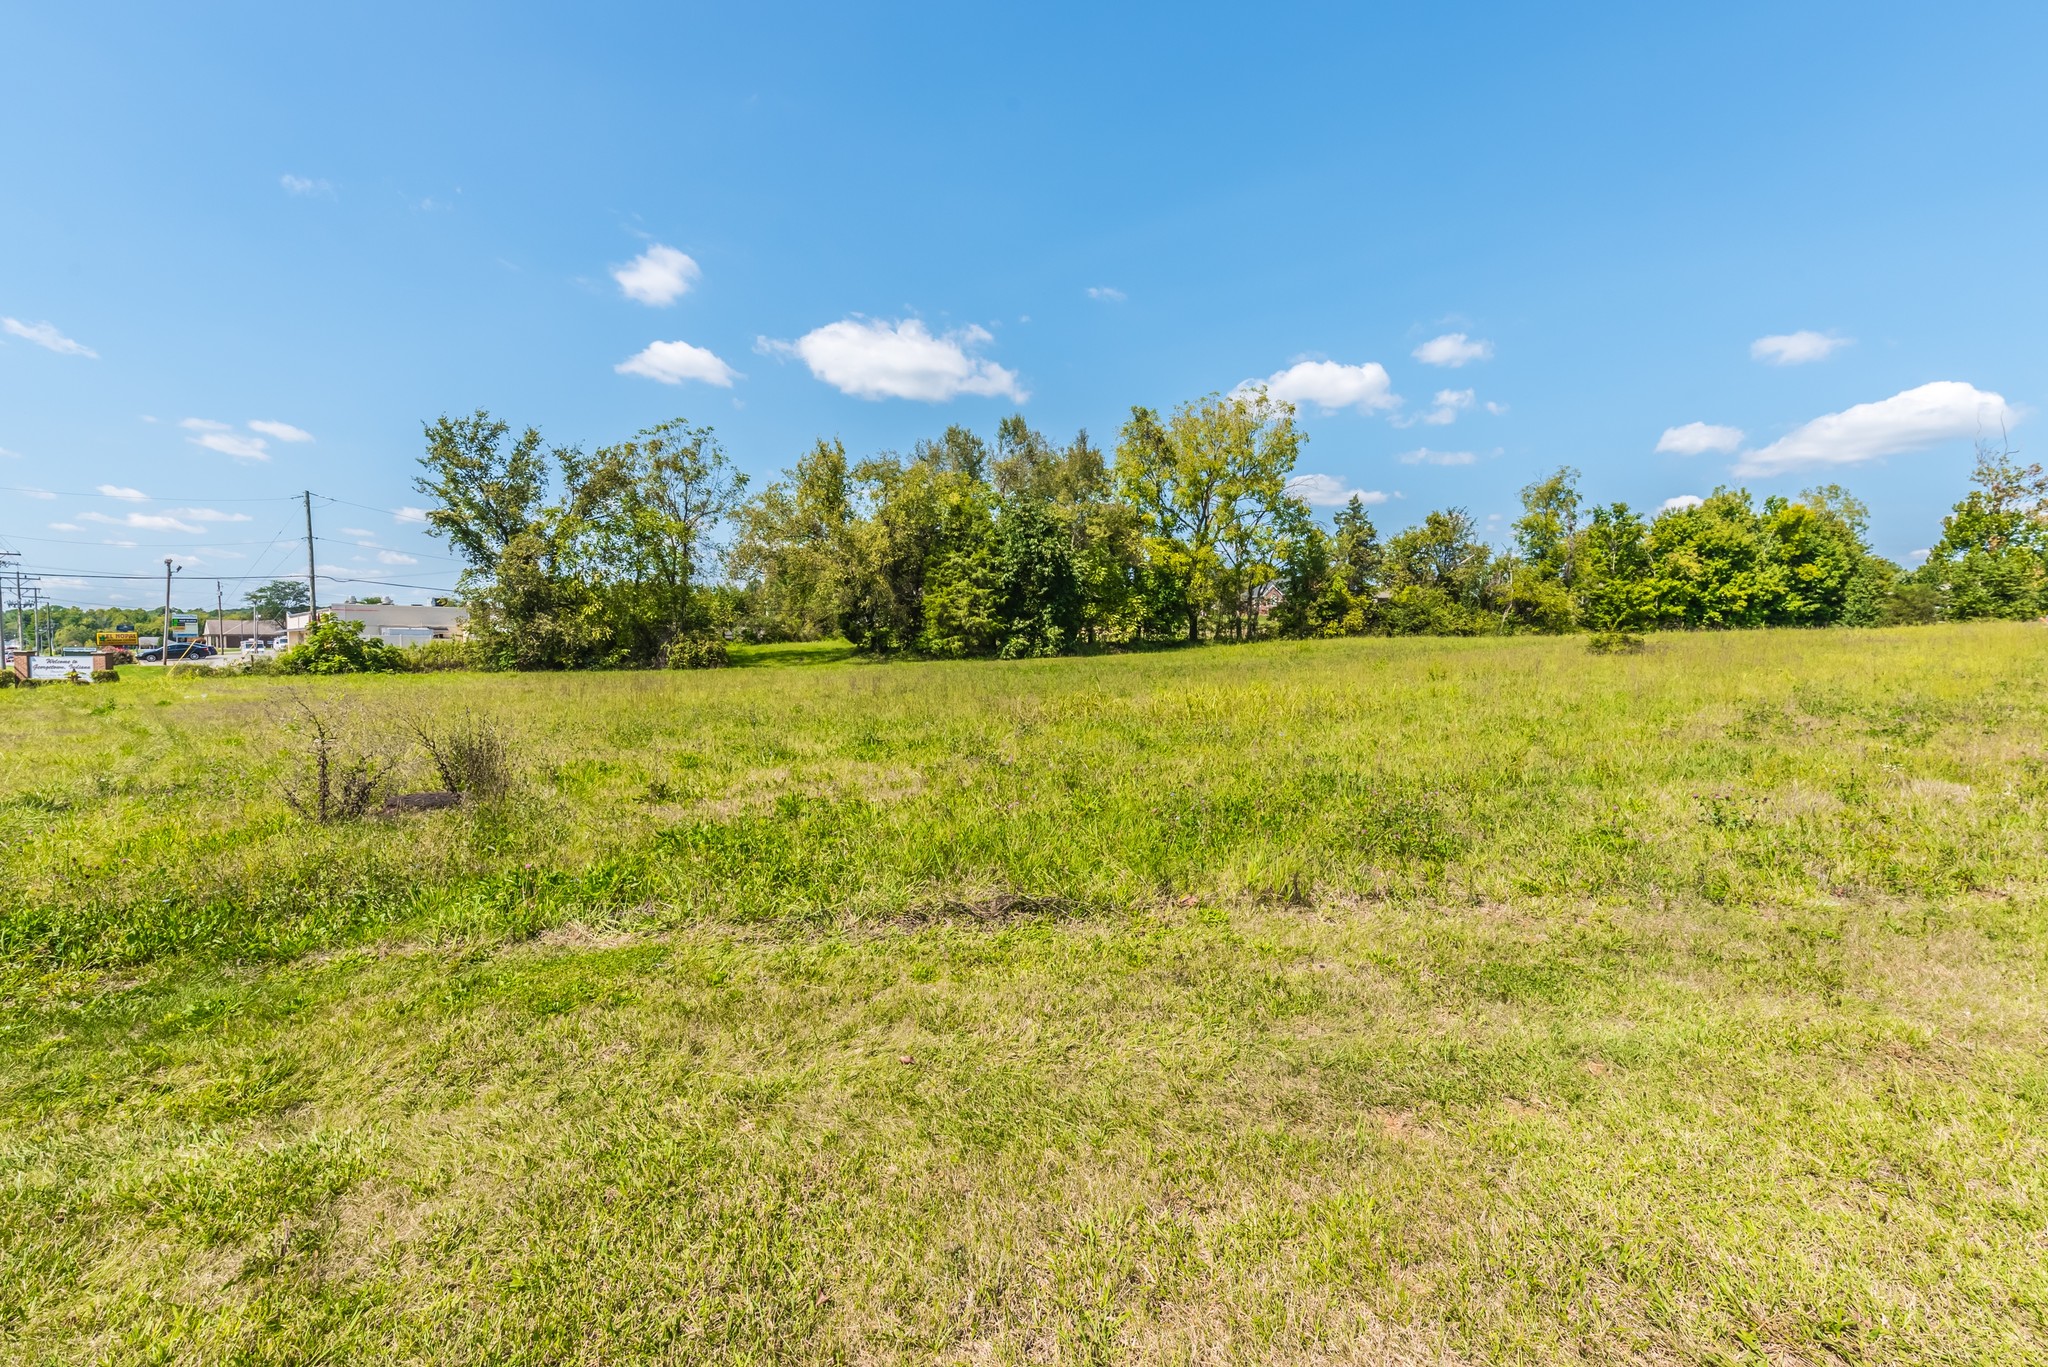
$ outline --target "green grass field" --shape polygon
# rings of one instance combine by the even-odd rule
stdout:
[[[777,648],[721,673],[391,677],[309,684],[126,672],[118,685],[0,692],[0,1360],[8,1362],[1274,1362],[2008,1363],[2048,1360],[2048,632],[1988,627],[1658,637],[1641,657],[1593,658],[1577,640],[1339,641],[1012,664],[865,665],[834,649]],[[406,717],[486,716],[511,739],[519,780],[504,800],[424,815],[309,826],[277,794],[305,741],[283,727],[292,695],[327,713],[416,787],[432,786],[401,738]]]

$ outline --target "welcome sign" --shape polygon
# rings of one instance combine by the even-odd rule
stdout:
[[[31,681],[57,681],[72,680],[88,683],[92,682],[93,661],[90,657],[62,656],[27,656],[28,671],[26,677]]]

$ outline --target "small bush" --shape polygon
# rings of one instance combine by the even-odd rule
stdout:
[[[111,683],[118,682],[120,677],[116,670],[110,668],[94,671],[91,676],[94,683]]]
[[[511,787],[512,767],[509,746],[501,731],[488,719],[466,712],[460,721],[442,730],[417,717],[410,721],[410,728],[425,750],[446,791],[486,801],[503,795]]]
[[[667,656],[667,666],[672,669],[691,669],[724,668],[730,663],[725,641],[718,636],[705,633],[682,637],[670,645]]]
[[[355,746],[344,737],[337,722],[296,696],[282,729],[305,736],[309,741],[300,773],[282,783],[279,791],[288,805],[303,818],[322,824],[359,818],[377,805],[388,767],[380,756]]]
[[[341,621],[330,617],[321,619],[308,630],[302,644],[282,652],[275,661],[274,669],[279,674],[326,676],[359,673],[383,673],[406,672],[408,666],[404,653],[379,639],[366,637],[362,623]]]
[[[1645,647],[1644,636],[1624,631],[1601,631],[1589,634],[1587,645],[1589,652],[1596,654],[1629,654],[1640,653]]]

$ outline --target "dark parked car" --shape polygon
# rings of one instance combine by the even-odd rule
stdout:
[[[218,654],[213,647],[202,642],[172,642],[168,648],[171,661],[208,659]],[[158,663],[164,661],[165,647],[156,647],[137,653],[136,660],[146,663]]]

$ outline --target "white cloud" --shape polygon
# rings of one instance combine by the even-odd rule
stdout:
[[[102,542],[105,545],[118,548],[136,548],[139,543],[131,540],[110,539]]]
[[[815,377],[852,396],[868,399],[900,398],[940,403],[961,395],[1004,396],[1022,404],[1028,397],[1015,372],[969,353],[993,340],[992,334],[976,324],[934,336],[920,319],[870,320],[857,315],[816,329],[791,342],[759,338],[755,349],[763,355],[801,358]]]
[[[181,420],[179,426],[198,434],[187,439],[194,444],[242,460],[269,460],[267,442],[260,437],[246,437],[233,433],[230,425],[213,420],[193,417]]]
[[[657,307],[669,305],[682,296],[702,274],[698,264],[684,252],[656,243],[629,263],[613,270],[612,275],[626,296],[644,304]]]
[[[374,538],[375,533],[369,529],[344,527],[340,529],[343,534],[360,538]]]
[[[263,420],[252,420],[246,426],[251,430],[288,443],[310,442],[314,440],[312,434],[291,424],[277,421]]]
[[[1922,548],[1909,552],[1909,559],[1916,561],[1925,561],[1931,554],[1931,548]]]
[[[1489,400],[1484,406],[1488,413],[1495,416],[1505,415],[1509,410],[1508,405]]]
[[[1350,487],[1337,477],[1321,473],[1296,476],[1288,481],[1285,491],[1315,507],[1342,507],[1354,496],[1369,506],[1386,503],[1390,496],[1384,492],[1363,490]]]
[[[1775,365],[1798,365],[1825,359],[1836,350],[1852,343],[1852,339],[1836,337],[1808,330],[1763,337],[1751,343],[1750,352],[1753,359]]]
[[[710,350],[679,341],[655,341],[632,357],[614,367],[616,373],[643,376],[672,386],[688,379],[730,389],[738,373]]]
[[[50,529],[71,532],[76,532],[84,530],[80,525],[68,522],[57,522],[48,524]]]
[[[0,446],[0,458],[15,459],[22,459],[21,453]]]
[[[1470,389],[1462,390],[1443,389],[1437,392],[1433,400],[1433,407],[1425,412],[1405,418],[1393,419],[1394,425],[1402,427],[1412,426],[1418,423],[1426,425],[1449,425],[1455,421],[1457,413],[1473,406],[1476,399],[1475,391]]]
[[[26,488],[15,491],[28,498],[40,500],[54,500],[57,496],[53,492],[36,488]]]
[[[1656,443],[1655,452],[1690,456],[1713,452],[1729,452],[1739,448],[1746,434],[1739,428],[1695,421],[1684,425],[1667,428]]]
[[[393,515],[394,521],[403,524],[424,524],[427,520],[427,510],[421,508],[405,505],[394,511]]]
[[[1086,296],[1091,299],[1115,302],[1124,302],[1127,298],[1125,292],[1117,288],[1106,286],[1087,287]]]
[[[1350,407],[1367,413],[1398,408],[1402,399],[1392,393],[1388,372],[1376,361],[1352,366],[1330,361],[1303,361],[1269,377],[1263,384],[1270,397],[1299,405],[1313,403],[1326,413]],[[1247,380],[1239,392],[1253,383]]]
[[[333,186],[326,179],[313,179],[287,173],[280,177],[280,184],[288,193],[299,196],[333,196]]]
[[[109,484],[101,484],[97,486],[97,492],[104,497],[131,502],[149,501],[149,496],[137,489]]]
[[[44,576],[38,576],[37,583],[43,588],[56,588],[83,589],[87,588],[87,582],[82,578],[63,576]]]
[[[97,359],[98,352],[64,335],[53,325],[47,322],[28,324],[11,317],[0,317],[0,330],[56,353]]]
[[[417,558],[403,553],[391,550],[378,550],[376,557],[378,563],[386,565],[414,565],[419,563]]]
[[[1736,475],[1769,476],[1796,469],[1850,465],[1927,448],[1942,442],[1963,439],[2018,422],[2020,414],[2000,396],[1958,381],[1932,382],[1887,398],[1816,418],[1767,446],[1743,453],[1734,467]]]
[[[173,516],[196,522],[218,523],[229,522],[247,522],[253,520],[249,514],[235,512],[225,512],[209,508],[183,508],[166,510]]]
[[[1490,341],[1469,339],[1464,332],[1443,334],[1421,344],[1411,353],[1415,359],[1433,366],[1457,368],[1471,362],[1491,359],[1495,351]]]
[[[1401,454],[1396,458],[1403,464],[1423,464],[1441,466],[1463,466],[1475,464],[1477,458],[1474,453],[1463,451],[1437,451],[1425,447]]]
[[[80,520],[107,525],[145,530],[174,531],[190,534],[200,534],[204,528],[189,521],[163,514],[152,514],[133,512],[117,517],[95,512],[88,512],[80,515]]]
[[[1661,505],[1661,510],[1666,511],[1682,510],[1700,506],[1705,502],[1700,496],[1689,494],[1684,494],[1665,499]]]

